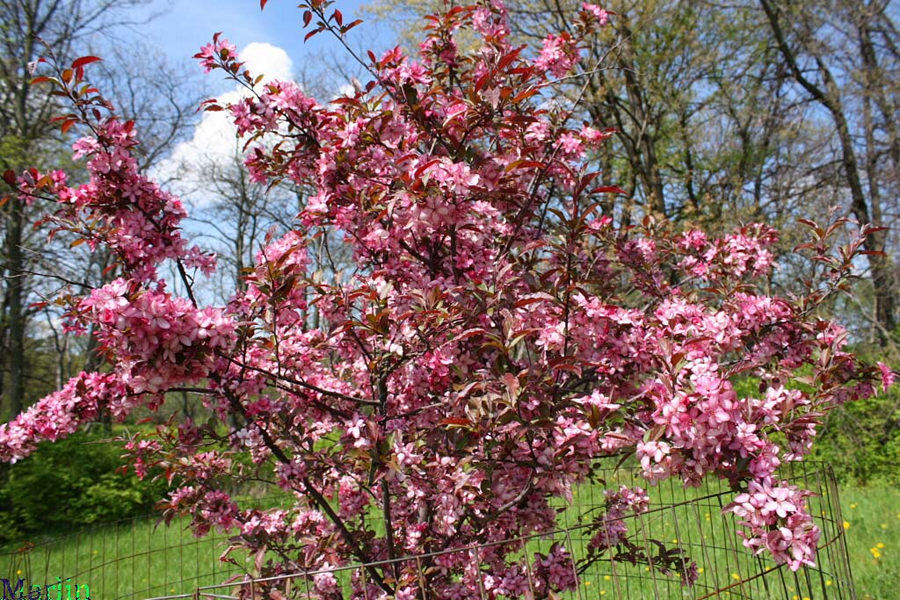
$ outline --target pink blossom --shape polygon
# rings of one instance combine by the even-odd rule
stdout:
[[[881,383],[883,391],[885,391],[892,386],[895,381],[896,376],[893,370],[883,362],[877,362],[877,366],[880,371],[881,375]]]
[[[567,34],[556,35],[550,34],[543,40],[543,44],[535,64],[538,69],[550,71],[554,77],[562,77],[567,74],[578,60],[578,51],[571,42],[571,40]]]
[[[791,486],[773,486],[769,478],[762,478],[759,482],[751,480],[748,492],[739,495],[723,510],[733,513],[741,519],[741,524],[747,528],[740,533],[744,539],[744,545],[758,553],[768,549],[778,563],[787,563],[791,570],[796,571],[803,565],[815,566],[814,558],[815,546],[821,533],[806,510],[805,498],[810,494]]]
[[[586,3],[582,3],[582,9],[591,14],[596,21],[597,25],[602,26],[606,25],[609,19],[610,13],[607,11],[594,4]]]
[[[216,66],[219,62],[230,61],[235,61],[238,57],[236,47],[226,39],[221,37],[217,34],[213,42],[203,46],[200,51],[195,57],[200,59],[202,65],[207,73]]]

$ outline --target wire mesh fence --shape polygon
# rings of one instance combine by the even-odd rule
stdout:
[[[812,463],[787,464],[782,474],[794,483],[814,492],[807,505],[822,533],[815,567],[804,567],[795,573],[764,555],[756,556],[744,548],[733,516],[721,512],[734,495],[722,481],[708,481],[698,488],[684,488],[676,482],[666,482],[652,490],[649,511],[627,518],[629,530],[648,546],[661,544],[685,557],[681,569],[696,568],[694,585],[682,585],[688,573],[664,572],[647,564],[612,559],[609,552],[590,561],[588,547],[596,526],[594,515],[604,502],[603,489],[645,484],[637,472],[625,468],[601,473],[606,485],[585,485],[576,490],[572,503],[560,506],[558,530],[497,543],[519,547],[526,585],[521,598],[549,597],[536,592],[535,553],[547,554],[552,547],[565,547],[576,587],[557,597],[574,599],[731,599],[804,598],[855,599],[835,479],[827,465]],[[471,598],[495,600],[508,597],[492,591],[488,573],[476,567],[490,545],[462,548],[377,563],[357,564],[330,569],[255,579],[218,560],[229,536],[218,534],[196,539],[182,526],[157,526],[156,519],[138,519],[87,529],[37,543],[26,543],[0,557],[0,577],[42,585],[59,582],[73,586],[73,598],[84,600],[84,586],[88,586],[92,600],[158,598],[250,599],[267,598],[336,600],[340,598],[367,600],[381,597],[368,582],[373,572],[404,572],[415,587],[415,597],[425,600],[439,597],[429,587],[429,578],[437,563],[450,559],[474,565],[478,580]],[[323,580],[330,582],[327,593],[321,592]]]
[[[83,586],[87,585],[92,600],[120,598],[136,599],[178,591],[222,580],[234,572],[225,570],[218,559],[223,536],[216,534],[203,538],[193,538],[186,531],[156,525],[156,519],[149,516],[83,529],[71,534],[36,542],[25,542],[0,558],[0,573],[12,582],[23,579],[26,586],[62,583],[62,597],[67,598],[65,584],[79,591],[78,600],[84,600]]]

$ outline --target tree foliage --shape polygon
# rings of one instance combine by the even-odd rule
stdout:
[[[95,432],[78,433],[54,444],[44,444],[33,454],[9,468],[9,473],[0,487],[0,496],[2,533],[0,539],[3,543],[20,541],[23,537],[56,534],[89,524],[99,524],[151,513],[155,504],[166,489],[163,479],[146,478],[142,482],[132,473],[124,477],[120,474],[122,449],[122,443],[110,443],[109,436]],[[55,491],[66,498],[52,511],[47,510]],[[72,461],[72,455],[78,455],[78,460]]]
[[[428,17],[419,55],[412,58],[398,48],[363,60],[372,77],[368,84],[323,106],[289,81],[264,81],[246,70],[232,45],[218,35],[196,55],[206,69],[220,71],[253,93],[227,106],[210,99],[205,110],[229,112],[250,150],[245,166],[256,182],[290,181],[315,193],[307,197],[292,230],[261,249],[241,288],[225,306],[202,306],[192,292],[193,276],[213,269],[213,258],[188,243],[179,227],[186,210],[137,168],[135,132],[86,81],[78,63],[44,76],[73,108],[62,120],[88,133],[73,146],[92,176],[85,185],[68,186],[64,172],[29,170],[13,178],[19,202],[51,202],[46,226],[74,234],[115,257],[116,279],[85,294],[63,296],[70,330],[93,334],[110,369],[82,373],[0,430],[0,457],[14,461],[31,451],[39,439],[59,439],[106,412],[123,419],[138,407],[159,408],[172,393],[196,392],[215,418],[203,423],[189,419],[128,443],[137,473],[159,466],[176,485],[166,510],[192,515],[195,531],[238,528],[235,544],[256,553],[257,576],[386,560],[490,543],[469,553],[426,556],[420,570],[405,562],[370,566],[353,587],[371,597],[415,598],[423,575],[434,598],[477,597],[481,586],[513,598],[534,591],[542,598],[577,585],[564,547],[534,558],[534,580],[526,579],[521,546],[507,540],[556,527],[556,502],[590,479],[595,466],[636,456],[649,483],[675,477],[690,486],[705,477],[725,478],[738,495],[725,509],[739,516],[745,545],[796,569],[813,561],[818,531],[805,507],[806,493],[779,477],[778,466],[806,455],[821,419],[833,406],[871,395],[878,380],[890,384],[891,371],[862,363],[846,350],[847,334],[839,325],[815,316],[817,305],[843,289],[869,228],[840,248],[831,244],[846,223],[807,224],[811,241],[801,248],[818,266],[804,293],[784,298],[767,292],[777,231],[763,224],[747,225],[718,237],[647,216],[639,224],[619,222],[603,210],[620,191],[589,166],[613,132],[577,122],[577,108],[552,100],[554,82],[572,73],[594,34],[612,15],[585,3],[567,31],[549,34],[533,52],[511,43],[507,11],[497,2],[459,7]],[[698,573],[678,554],[645,548],[623,518],[647,509],[647,491],[637,487],[608,490],[590,542],[592,557],[641,561],[665,573],[678,570],[688,586]],[[294,500],[284,509],[240,509],[227,492],[242,481],[278,485]],[[355,25],[325,1],[302,5],[309,33],[342,36]],[[340,236],[352,255],[353,270],[344,273],[309,251],[324,236]],[[176,296],[159,273],[164,264],[174,264],[186,294]],[[321,598],[335,597],[337,580],[321,575],[314,584]],[[752,374],[761,381],[756,392],[738,397],[734,384]],[[463,30],[479,41],[466,51],[455,40]],[[801,374],[806,385],[802,391],[785,386]]]

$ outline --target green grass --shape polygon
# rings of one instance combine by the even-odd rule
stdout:
[[[708,481],[698,490],[686,490],[671,480],[651,490],[651,508],[647,514],[628,523],[632,538],[653,549],[655,539],[664,544],[667,550],[678,550],[699,567],[699,577],[693,587],[683,587],[677,576],[661,574],[643,564],[600,562],[584,573],[581,584],[591,598],[603,597],[639,600],[654,598],[712,598],[749,599],[782,598],[788,600],[805,598],[850,597],[839,546],[843,529],[836,511],[832,510],[828,487],[811,471],[804,480],[799,471],[793,479],[801,486],[819,490],[820,494],[809,499],[809,510],[816,516],[823,531],[823,541],[836,540],[821,550],[816,569],[805,569],[793,574],[786,566],[778,566],[765,555],[754,557],[743,547],[732,516],[722,516],[722,508],[734,495],[720,482]],[[576,553],[585,554],[578,546],[585,541],[576,539],[574,543]],[[579,489],[578,494],[596,494],[595,489]],[[616,488],[619,483],[633,484],[626,480],[611,486]],[[585,504],[596,504],[589,500]]]
[[[113,598],[145,598],[193,592],[197,586],[220,584],[237,570],[235,566],[220,562],[219,558],[228,545],[228,535],[215,531],[203,537],[195,537],[188,527],[189,519],[175,518],[168,527],[155,516],[126,520],[114,524],[86,528],[77,532],[45,539],[33,539],[34,547],[28,552],[16,552],[23,544],[8,545],[0,556],[0,576],[14,582],[23,577],[28,585],[56,584],[58,577],[71,577],[70,585],[89,585],[92,600],[109,600]],[[279,496],[253,500],[255,506],[275,506],[284,500]],[[230,556],[240,561],[245,557],[236,551]],[[67,598],[64,590],[61,598]],[[51,592],[51,600],[56,596]]]
[[[900,597],[900,488],[874,484],[866,487],[844,487],[841,491],[841,504],[844,522],[848,525],[846,532],[853,576],[858,598],[862,600],[893,600]]]
[[[63,543],[44,544],[21,556],[0,556],[0,577],[25,578],[28,583],[54,583],[57,576],[76,573],[70,584],[89,584],[93,600],[127,597],[140,598],[190,592],[198,585],[219,583],[236,570],[217,561],[228,541],[220,535],[197,539],[186,528],[185,520],[175,520],[169,528],[150,519],[97,528],[70,537]],[[647,570],[644,565],[597,563],[581,577],[583,598],[623,598],[629,600],[659,597],[696,599],[711,590],[735,584],[723,598],[822,598],[838,588],[827,573],[796,576],[785,569],[751,583],[739,584],[738,580],[771,565],[749,557],[720,515],[723,500],[715,497],[689,505],[661,508],[630,524],[640,537],[658,539],[670,547],[679,547],[706,567],[696,588],[681,588],[677,577],[666,577]],[[847,522],[846,537],[857,597],[864,600],[893,600],[900,597],[900,491],[885,485],[864,487],[846,487],[841,490],[842,520]],[[665,484],[652,492],[660,507],[681,501],[685,494],[678,486]],[[576,494],[576,504],[589,505],[598,501],[598,489],[583,486]],[[529,553],[548,550],[551,540],[541,540],[528,543]],[[577,553],[581,552],[590,536],[570,536]],[[821,509],[828,498],[813,500],[815,509]],[[827,571],[835,567],[826,558],[820,566]]]
[[[13,577],[26,578],[26,585],[53,583],[60,577],[73,575],[71,584],[90,585],[92,600],[104,600],[133,594],[135,598],[158,596],[189,591],[197,584],[219,583],[226,573],[224,566],[217,560],[222,551],[222,536],[195,538],[185,527],[185,520],[175,521],[168,527],[149,519],[144,521],[124,522],[117,526],[94,528],[56,542],[39,545],[29,553],[15,557],[2,557],[6,564],[0,563],[0,573],[14,581]]]

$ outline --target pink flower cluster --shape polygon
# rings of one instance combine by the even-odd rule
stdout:
[[[597,25],[602,26],[607,24],[611,13],[594,4],[588,3],[582,3],[582,9],[590,14],[596,21]]]
[[[605,490],[605,513],[596,518],[594,530],[596,531],[588,545],[589,549],[606,549],[614,547],[627,539],[628,529],[625,519],[631,516],[639,515],[647,511],[649,506],[649,498],[645,490],[639,487],[631,488],[623,485],[617,490]]]
[[[535,64],[538,69],[550,72],[553,76],[558,78],[566,75],[578,61],[580,57],[578,48],[566,33],[558,35],[550,34],[543,40],[543,44]]]
[[[572,556],[561,544],[555,544],[546,556],[538,556],[535,562],[535,572],[540,581],[546,581],[550,590],[557,592],[574,589],[577,585],[577,569]]]
[[[704,232],[696,230],[689,231],[681,235],[678,242],[679,249],[687,253],[679,267],[695,277],[713,281],[725,278],[742,278],[746,275],[757,276],[765,275],[772,267],[774,255],[770,248],[777,240],[777,232],[770,227],[757,223],[743,228],[719,240],[708,240]]]
[[[165,292],[143,289],[134,281],[117,279],[102,287],[94,290],[77,305],[72,314],[84,326],[90,324],[97,328],[94,334],[117,366],[116,372],[119,378],[132,392],[157,394],[177,385],[196,382],[208,376],[217,351],[228,351],[236,325],[218,308],[197,309],[187,299],[174,297]]]
[[[193,57],[199,60],[207,73],[216,67],[220,61],[232,59],[237,59],[237,54],[236,47],[226,39],[221,37],[219,33],[216,33],[212,42],[203,46],[200,51]]]
[[[882,362],[878,362],[877,365],[881,374],[881,380],[882,390],[885,391],[895,383],[896,378],[896,374],[889,366]]]
[[[0,459],[13,462],[23,458],[35,449],[38,441],[45,440],[54,441],[75,432],[83,424],[97,419],[102,410],[114,404],[122,405],[128,402],[127,388],[119,382],[114,374],[82,373],[67,382],[64,387],[36,403],[8,423],[0,425]]]
[[[804,565],[815,566],[815,549],[821,533],[806,509],[806,498],[811,494],[783,482],[776,486],[770,478],[750,481],[748,491],[737,496],[724,510],[732,513],[741,519],[740,524],[748,528],[740,532],[746,546],[758,554],[766,550],[780,563],[786,563],[794,572]]]
[[[122,122],[112,115],[93,126],[96,137],[81,138],[73,144],[75,158],[86,158],[90,180],[77,188],[67,188],[62,178],[51,190],[60,200],[60,209],[48,219],[61,229],[66,229],[87,240],[94,247],[101,242],[114,251],[125,271],[136,280],[151,281],[157,278],[157,266],[165,260],[180,260],[188,268],[198,268],[208,275],[214,268],[214,256],[204,253],[196,246],[189,248],[180,231],[180,223],[187,214],[180,200],[165,192],[140,173],[132,149],[138,144],[132,121]]]

